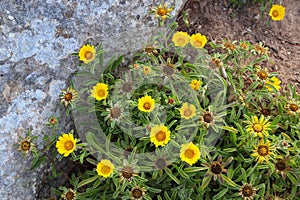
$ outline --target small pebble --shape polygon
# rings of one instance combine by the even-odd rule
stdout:
[[[14,20],[14,17],[10,15],[8,15],[8,19],[12,21]]]

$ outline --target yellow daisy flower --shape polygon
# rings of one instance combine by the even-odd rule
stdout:
[[[256,54],[261,55],[268,55],[268,48],[263,46],[263,44],[262,43],[258,43],[260,44],[256,44],[254,47],[254,52],[255,50]]]
[[[114,168],[114,166],[111,162],[110,160],[104,159],[100,161],[97,165],[97,166],[96,170],[99,176],[103,176],[105,178],[109,177],[113,172]]]
[[[108,85],[103,83],[97,83],[95,87],[94,85],[93,88],[91,91],[91,96],[95,98],[98,101],[102,100],[107,98],[108,92]]]
[[[223,173],[227,173],[228,170],[224,168],[227,166],[231,163],[233,159],[232,157],[228,158],[225,162],[222,162],[222,157],[220,156],[219,155],[217,161],[211,161],[211,163],[203,163],[204,166],[208,167],[208,170],[204,176],[212,176],[214,181],[219,180],[222,185],[224,182],[224,180],[222,176]]]
[[[61,196],[62,199],[67,200],[76,200],[76,196],[77,194],[73,189],[69,188],[68,190],[64,192]]]
[[[68,87],[67,90],[62,90],[62,93],[60,95],[61,103],[63,103],[65,107],[68,107],[69,104],[73,105],[73,103],[76,99],[78,95],[78,91],[77,93],[76,90],[71,87]]]
[[[143,68],[143,72],[145,76],[149,75],[151,72],[152,71],[150,67],[148,66],[144,66]]]
[[[255,150],[252,151],[255,152],[251,154],[251,156],[256,157],[258,158],[255,159],[259,162],[257,163],[262,163],[265,159],[268,164],[269,157],[268,159],[269,154],[270,155],[274,155],[274,153],[270,151],[274,149],[271,147],[270,146],[270,141],[267,140],[265,144],[263,139],[261,139],[258,146],[254,146]]]
[[[190,42],[193,47],[198,48],[203,48],[207,42],[207,39],[205,35],[201,35],[200,33],[196,33],[198,34],[193,34],[190,38]]]
[[[186,46],[189,42],[190,41],[190,37],[187,32],[177,31],[179,32],[177,32],[173,35],[172,40],[175,46],[178,46],[182,47]]]
[[[278,91],[280,90],[281,86],[280,87],[281,81],[276,77],[272,77],[272,79],[271,77],[269,81],[268,79],[265,83],[266,83],[266,87],[268,90],[269,91],[274,91],[273,87]]]
[[[134,187],[133,187],[130,192],[130,195],[131,199],[136,200],[142,200],[146,194],[146,190],[145,188],[138,185]]]
[[[170,132],[166,126],[162,125],[157,125],[151,128],[150,136],[150,140],[156,147],[160,146],[164,146],[169,142],[170,138]]]
[[[246,131],[252,135],[253,133],[254,137],[260,136],[258,137],[263,138],[263,136],[268,136],[268,131],[272,129],[270,127],[269,129],[270,123],[269,124],[268,119],[265,119],[263,115],[262,115],[258,121],[258,116],[253,116],[251,117],[251,121],[247,121],[245,122],[249,125],[246,126]]]
[[[273,5],[269,12],[269,16],[271,16],[272,20],[277,21],[283,20],[284,19],[285,11],[285,7],[281,5],[275,5],[277,4]]]
[[[174,9],[172,8],[168,8],[167,4],[161,5],[163,4],[161,4],[157,6],[151,11],[155,13],[155,17],[158,18],[162,18],[160,19],[164,20],[168,17],[171,18],[170,12]]]
[[[268,80],[269,76],[269,73],[267,68],[261,69],[261,66],[257,66],[255,67],[256,69],[256,74],[257,78],[264,82]]]
[[[67,134],[63,133],[62,136],[59,136],[58,141],[56,143],[56,147],[59,153],[64,155],[64,157],[70,156],[68,155],[70,154],[76,149],[76,145],[77,139],[74,139],[74,138],[72,133]]]
[[[192,104],[189,105],[186,101],[184,104],[183,102],[183,104],[179,111],[180,111],[181,117],[185,119],[189,119],[195,116],[196,114],[196,109],[194,105]]]
[[[80,50],[78,54],[79,56],[79,60],[83,61],[86,65],[87,64],[95,59],[96,51],[94,47],[95,46],[87,45],[89,44],[85,45],[80,49]]]
[[[295,101],[291,101],[287,103],[285,107],[286,108],[289,115],[294,115],[292,116],[300,115],[300,103]]]
[[[149,112],[153,111],[155,107],[155,103],[154,99],[150,96],[147,95],[138,99],[138,109],[143,112]]]
[[[200,157],[200,151],[198,147],[194,144],[191,142],[187,144],[184,144],[181,146],[180,155],[181,160],[186,162],[187,163],[192,166],[192,165],[196,163]]]
[[[244,200],[251,200],[253,199],[255,194],[256,194],[256,192],[258,189],[252,187],[252,184],[244,183],[242,187],[238,190],[240,191],[239,194]]]
[[[28,136],[29,137],[23,138],[25,139],[21,138],[21,140],[18,144],[19,146],[18,150],[22,152],[25,155],[30,151],[34,150],[35,152],[35,145],[31,142],[32,138]]]
[[[200,87],[202,83],[200,80],[192,80],[192,83],[191,81],[190,85],[192,88],[192,89],[196,91],[199,90]]]

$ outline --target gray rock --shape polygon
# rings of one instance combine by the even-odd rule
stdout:
[[[36,199],[37,189],[49,166],[45,166],[35,170],[30,170],[31,156],[22,158],[20,153],[12,145],[17,142],[19,136],[24,136],[28,129],[32,129],[32,134],[39,136],[49,133],[45,126],[49,116],[63,116],[60,122],[61,131],[69,132],[72,125],[70,118],[64,116],[64,108],[59,105],[58,95],[67,87],[72,75],[78,68],[76,58],[72,57],[71,53],[76,52],[87,40],[94,44],[98,43],[104,38],[130,29],[155,25],[156,21],[153,17],[148,15],[148,11],[154,6],[152,0],[99,0],[95,1],[75,0],[29,0],[25,1],[15,0],[0,1],[0,131],[1,135],[0,140],[0,200],[15,199],[29,200]],[[167,5],[176,5],[173,15],[178,11],[185,1],[179,0],[166,1]],[[38,147],[43,146],[42,141],[38,140]]]

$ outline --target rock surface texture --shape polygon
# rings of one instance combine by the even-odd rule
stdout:
[[[59,103],[59,96],[61,90],[66,88],[75,71],[78,70],[78,60],[70,54],[78,51],[83,44],[88,41],[94,44],[99,43],[102,39],[121,32],[140,27],[155,26],[156,21],[153,16],[148,15],[149,10],[155,6],[152,0],[97,0],[93,1],[77,0],[29,0],[23,1],[19,0],[0,1],[0,131],[1,135],[0,140],[0,200],[16,199],[29,200],[36,199],[37,188],[45,172],[49,167],[45,166],[36,170],[30,170],[31,160],[31,155],[23,158],[13,145],[18,141],[19,135],[24,137],[27,130],[31,129],[33,135],[40,136],[50,131],[46,129],[45,124],[50,116],[61,116],[60,123],[61,131],[68,132],[72,123],[70,119],[64,116],[65,109]],[[185,1],[180,0],[164,1],[169,5],[176,6],[171,15],[175,16]],[[38,140],[38,149],[42,146],[42,142]]]

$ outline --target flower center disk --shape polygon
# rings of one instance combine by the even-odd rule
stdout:
[[[296,112],[298,110],[298,106],[295,104],[290,104],[290,106],[289,107],[291,111]]]
[[[252,196],[253,191],[252,188],[253,187],[248,186],[244,186],[242,190],[242,193],[244,197],[248,197]]]
[[[188,117],[192,115],[192,111],[190,109],[186,109],[185,111],[184,109],[184,116]]]
[[[104,97],[105,95],[105,91],[103,90],[99,90],[98,93],[99,98],[100,97]]]
[[[208,113],[204,114],[204,118],[203,116],[205,122],[208,123],[210,123],[212,120],[213,119],[210,113]]]
[[[263,80],[266,80],[267,76],[267,74],[263,71],[259,71],[258,74],[259,78]]]
[[[222,172],[222,167],[219,163],[215,163],[211,165],[211,171],[215,174],[221,174]]]
[[[101,168],[101,172],[104,174],[109,174],[109,173],[111,169],[110,167],[105,165],[106,166],[104,166]]]
[[[262,132],[263,128],[263,126],[259,123],[255,123],[255,125],[254,123],[252,127],[255,132]]]
[[[274,10],[272,13],[273,17],[278,17],[279,14],[277,10]]]
[[[113,108],[111,111],[111,117],[115,119],[117,119],[121,116],[121,112],[120,108]]]
[[[89,51],[85,53],[85,58],[88,60],[92,59],[93,55],[93,53]]]
[[[284,161],[281,160],[279,161],[275,164],[276,169],[280,171],[284,171],[286,169],[286,165]]]
[[[23,151],[28,151],[30,148],[30,142],[26,141],[24,141],[21,143],[21,147]]]
[[[138,198],[140,198],[142,195],[142,191],[139,189],[134,189],[132,192],[133,197]]]
[[[162,131],[158,131],[160,132],[157,132],[155,136],[158,141],[164,141],[166,138],[166,133]]]
[[[164,8],[159,8],[157,11],[157,13],[158,15],[163,16],[167,14],[167,10]]]
[[[64,145],[64,148],[68,151],[73,149],[74,145],[72,141],[66,141]]]
[[[160,158],[156,160],[156,164],[155,162],[157,168],[162,169],[166,166],[166,162],[165,159],[161,158]]]
[[[259,146],[257,152],[258,150],[258,154],[261,156],[265,156],[268,155],[269,150],[267,146]]]
[[[187,149],[184,154],[186,158],[190,159],[194,157],[195,154],[193,150],[189,149]]]
[[[147,102],[143,104],[143,108],[146,110],[149,110],[151,108],[151,104]]]
[[[72,93],[68,93],[64,95],[66,96],[64,97],[66,101],[70,101],[72,98]]]
[[[67,200],[72,200],[74,197],[74,193],[70,191],[66,193],[66,196]]]

